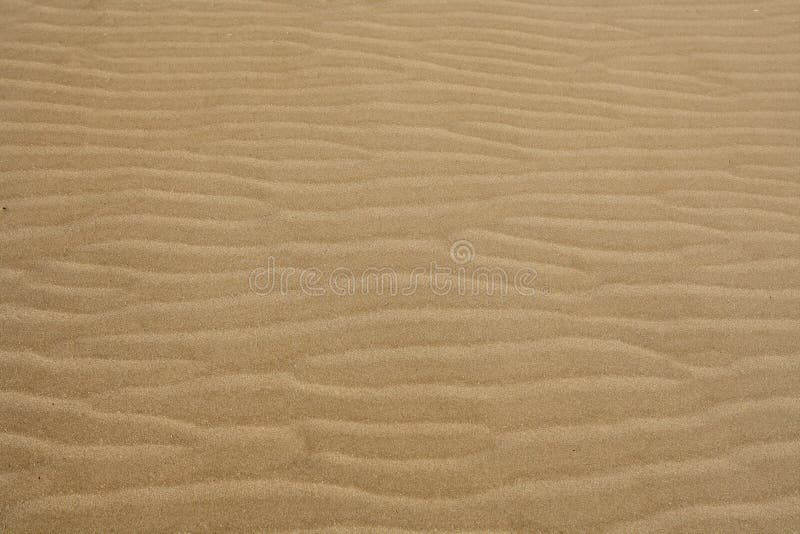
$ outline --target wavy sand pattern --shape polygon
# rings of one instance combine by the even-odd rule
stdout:
[[[800,6],[796,1],[541,2],[456,0],[447,2],[4,0],[0,2],[0,285],[0,530],[12,532],[295,530],[370,532],[378,530],[575,531],[723,531],[788,532],[800,529]],[[255,293],[248,278],[272,255],[281,269],[391,268],[406,282],[418,266],[446,265],[455,239],[474,247],[470,268],[536,269],[535,294],[441,294],[429,273],[407,294],[308,295],[296,278],[284,292]]]

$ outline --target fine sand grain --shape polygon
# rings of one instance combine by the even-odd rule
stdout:
[[[322,532],[429,531],[798,532],[800,521],[800,2],[727,0],[516,1],[0,0],[0,532],[313,531]]]

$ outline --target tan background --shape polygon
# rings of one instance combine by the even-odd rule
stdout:
[[[6,531],[179,531],[325,528],[555,531],[800,530],[800,361],[798,357],[800,306],[800,6],[796,1],[646,2],[344,2],[3,0],[0,6],[0,529]],[[412,269],[448,260],[449,245],[459,238],[474,244],[476,266],[537,269],[536,296],[436,296],[425,283],[414,295],[306,296],[296,291],[259,297],[248,290],[248,274],[273,254],[282,266]]]

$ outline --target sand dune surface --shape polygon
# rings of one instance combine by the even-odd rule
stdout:
[[[797,532],[800,524],[800,4],[795,1],[431,1],[0,0],[0,528],[3,532],[406,531],[551,532]]]

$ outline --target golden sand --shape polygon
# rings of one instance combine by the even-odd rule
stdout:
[[[1,0],[0,10],[0,532],[379,531],[389,530],[797,532],[800,526],[800,6],[797,1],[419,1]]]

